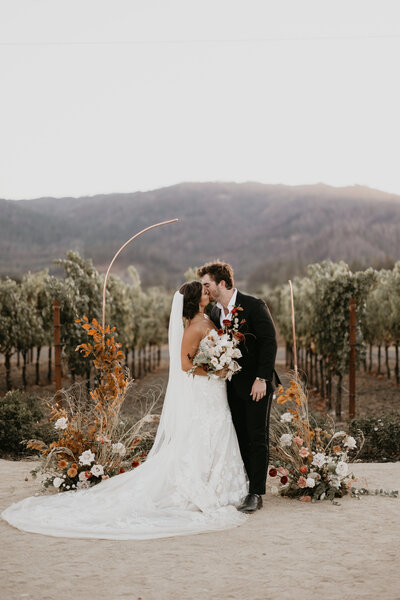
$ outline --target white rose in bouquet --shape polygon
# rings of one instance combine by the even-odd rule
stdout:
[[[53,486],[58,489],[61,485],[63,483],[63,479],[59,477],[55,477],[53,481]]]
[[[324,453],[316,453],[313,458],[312,463],[312,465],[314,465],[318,467],[322,467],[327,461],[326,456]]]
[[[126,453],[126,448],[124,444],[120,442],[112,444],[112,452],[121,456],[124,456]]]
[[[349,450],[352,449],[356,448],[357,444],[355,438],[351,436],[349,436],[345,439],[344,446],[345,448],[346,446]]]
[[[94,476],[98,477],[104,474],[104,470],[102,465],[98,464],[96,464],[91,467],[91,472]]]
[[[68,422],[68,418],[66,417],[61,417],[55,422],[55,426],[54,424],[55,429],[65,430],[67,427]]]
[[[290,446],[292,442],[293,437],[292,434],[282,434],[279,441],[282,447]]]
[[[90,450],[85,450],[79,457],[79,461],[81,465],[89,465],[93,462],[95,458],[95,454]]]
[[[343,461],[339,461],[336,467],[336,468],[335,472],[341,477],[345,477],[348,473],[348,464]]]

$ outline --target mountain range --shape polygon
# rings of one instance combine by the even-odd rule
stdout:
[[[151,191],[62,198],[45,197],[31,200],[0,200],[0,275],[18,277],[28,270],[35,271],[49,266],[51,272],[57,272],[52,260],[63,257],[68,249],[77,250],[83,256],[92,258],[97,270],[105,271],[114,254],[123,243],[144,227],[168,219],[179,218],[179,222],[147,233],[123,251],[113,267],[113,272],[125,277],[127,265],[133,264],[137,267],[144,285],[165,285],[171,289],[183,281],[183,273],[189,268],[218,257],[234,265],[237,282],[248,289],[255,290],[263,285],[272,286],[303,272],[307,264],[327,259],[347,261],[353,268],[389,267],[400,258],[400,196],[361,186],[337,188],[322,184],[297,186],[238,183],[211,182],[207,183],[183,183]]]

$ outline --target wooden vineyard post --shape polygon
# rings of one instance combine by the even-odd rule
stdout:
[[[61,394],[59,393],[62,387],[61,368],[61,336],[60,313],[60,303],[56,298],[53,303],[54,327],[54,337],[55,359],[55,387],[57,402],[57,404],[61,404]]]
[[[355,417],[356,409],[356,401],[355,397],[356,391],[356,301],[353,297],[350,301],[350,324],[349,341],[350,345],[349,368],[349,418],[352,419]]]
[[[293,348],[294,364],[295,378],[296,382],[298,381],[298,377],[297,354],[296,340],[295,325],[295,321],[294,304],[293,291],[292,282],[293,281],[289,280],[289,284],[291,303],[292,328],[293,340]]]

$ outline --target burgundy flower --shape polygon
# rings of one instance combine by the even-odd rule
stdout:
[[[226,327],[231,327],[232,325],[232,324],[231,320],[227,319],[225,319],[224,318],[223,323]]]
[[[284,485],[288,482],[288,478],[285,474],[285,476],[282,476],[280,480],[281,484]]]
[[[133,460],[131,464],[132,467],[134,468],[138,467],[140,463],[138,462],[140,461],[134,460]]]
[[[271,468],[269,471],[269,475],[272,477],[276,477],[277,473],[277,470],[275,468]]]
[[[245,338],[244,334],[240,332],[236,332],[234,335],[235,339],[236,339],[240,342],[244,340]]]
[[[122,467],[120,467],[119,472],[120,473],[124,473],[125,471],[126,470]]]
[[[232,315],[235,315],[238,311],[239,310],[235,307],[234,307],[231,312],[232,312]]]

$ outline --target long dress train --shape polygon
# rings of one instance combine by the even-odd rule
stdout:
[[[8,507],[1,516],[12,525],[25,531],[72,538],[96,538],[121,540],[161,538],[230,528],[242,524],[248,518],[235,508],[247,493],[248,484],[227,400],[225,381],[214,378],[185,376],[180,383],[180,394],[184,402],[179,409],[186,415],[179,415],[185,425],[185,430],[174,443],[163,443],[159,452],[150,453],[147,461],[132,471],[115,476],[89,489],[59,493],[51,496],[30,497]]]

